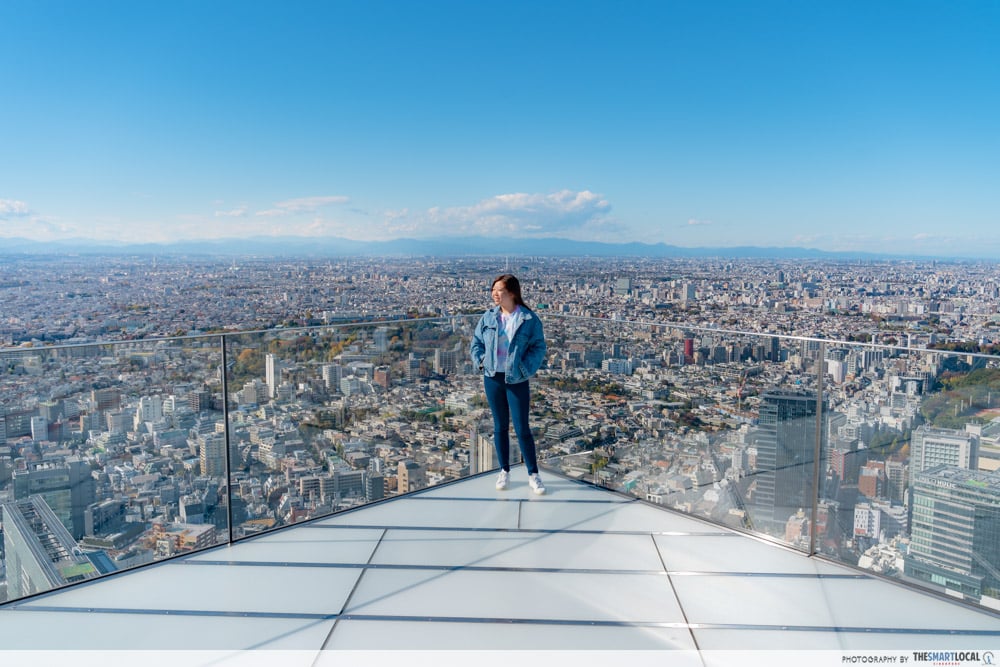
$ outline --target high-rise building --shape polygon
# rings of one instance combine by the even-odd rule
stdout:
[[[117,434],[122,434],[126,433],[131,425],[131,421],[132,413],[121,409],[109,411],[105,414],[107,429],[110,433]]]
[[[820,457],[816,456],[817,440],[825,430],[817,427],[817,396],[811,392],[766,392],[762,396],[756,440],[755,488],[749,509],[753,520],[759,528],[776,535],[783,535],[788,519],[801,509],[811,507],[814,502],[814,467],[825,460],[825,442],[820,444]]]
[[[397,470],[398,480],[398,494],[406,493],[421,489],[427,486],[426,477],[426,473],[424,467],[412,460],[408,459],[399,462]]]
[[[84,537],[86,526],[85,509],[96,501],[96,483],[92,476],[89,463],[78,457],[70,457],[63,463],[38,463],[30,465],[25,469],[14,471],[12,477],[15,500],[27,499],[37,495],[43,497],[48,507],[60,520],[75,540]]]
[[[203,498],[197,494],[191,494],[180,497],[178,504],[178,513],[180,521],[187,524],[201,524],[205,522],[205,503]]]
[[[903,463],[898,461],[888,460],[885,465],[887,484],[886,495],[889,500],[896,503],[902,503],[907,489],[907,481],[906,477],[907,469]]]
[[[691,338],[686,338],[683,340],[684,352],[684,356],[685,358],[684,363],[688,365],[694,363],[694,340]]]
[[[45,417],[39,416],[31,417],[30,424],[32,441],[33,440],[37,442],[42,441],[47,441],[49,438],[48,432],[49,422]]]
[[[194,391],[187,395],[188,407],[194,412],[197,413],[211,409],[211,392],[206,389],[201,389],[203,390]]]
[[[337,364],[324,364],[321,368],[322,378],[326,389],[337,391],[339,388],[340,381],[343,376],[343,369],[341,365]]]
[[[459,352],[455,350],[444,350],[439,348],[434,351],[433,365],[435,373],[443,375],[453,373],[457,370],[459,359]]]
[[[410,352],[405,363],[405,371],[407,381],[414,381],[425,375],[423,361],[416,353]]]
[[[124,499],[118,498],[102,500],[91,505],[84,511],[86,536],[105,535],[121,531],[125,525],[127,513],[127,505]]]
[[[273,354],[267,354],[265,358],[265,382],[267,386],[269,398],[274,398],[278,387],[281,381],[282,362]]]
[[[376,353],[384,353],[388,351],[389,343],[389,327],[379,327],[375,329],[373,336],[373,342]]]
[[[473,460],[477,472],[484,472],[499,469],[499,463],[494,442],[493,435],[477,432],[475,439],[471,442],[470,459],[470,473],[473,466]],[[516,465],[522,462],[522,457],[519,445],[513,437],[510,444],[509,459],[511,465]]]
[[[54,422],[67,415],[65,408],[65,402],[62,400],[51,400],[49,401],[43,401],[39,402],[38,407],[39,415],[50,422]]]
[[[879,498],[883,496],[885,491],[885,466],[883,462],[877,461],[869,461],[860,470],[858,482],[858,491],[863,495],[871,499]]]
[[[142,424],[149,422],[155,422],[163,419],[164,414],[163,405],[163,399],[159,396],[144,396],[140,398],[133,423],[133,430],[139,431]]]
[[[83,553],[72,536],[41,495],[33,496],[0,505],[0,518],[4,527],[3,536],[9,598],[15,599],[99,576],[99,570]]]
[[[362,383],[360,379],[354,375],[348,375],[350,376],[343,377],[340,382],[340,391],[344,396],[348,397],[362,393]]]
[[[3,422],[5,429],[5,438],[8,440],[20,437],[31,435],[31,419],[38,414],[37,408],[31,407],[8,407],[0,406],[0,413],[3,417]]]
[[[374,472],[370,472],[366,470],[364,473],[365,495],[366,501],[371,502],[383,499],[385,496],[385,480],[382,474]]]
[[[121,392],[116,389],[109,388],[105,389],[95,389],[91,391],[91,402],[95,411],[102,411],[117,410],[121,408]]]
[[[365,471],[360,469],[343,468],[338,466],[332,473],[333,488],[332,492],[338,500],[349,497],[362,498],[366,497],[367,491],[365,481]]]
[[[953,466],[940,465],[913,475],[911,490],[913,501],[910,549],[905,561],[905,575],[978,599],[985,589],[1000,589],[1000,473],[965,469]]]
[[[226,476],[226,439],[224,433],[208,433],[198,436],[199,455],[201,474],[206,477],[212,477],[217,478]]]
[[[865,502],[856,504],[854,511],[854,523],[853,536],[856,538],[863,537],[871,539],[878,539],[881,531],[881,512],[878,507],[874,507],[869,503]]]
[[[470,454],[470,459],[475,458],[477,471],[481,472],[493,470],[499,466],[498,462],[492,436],[487,436],[481,433],[477,433],[473,451]]]
[[[479,433],[478,424],[474,421],[472,421],[469,428],[469,438],[468,443],[469,457],[469,472],[470,476],[478,474],[481,470],[478,463],[478,445]]]
[[[631,360],[627,359],[605,359],[602,363],[602,370],[614,375],[631,375],[633,371],[633,366]]]
[[[922,425],[913,431],[910,448],[910,473],[912,478],[923,471],[942,465],[954,466],[967,469],[977,469],[980,439],[975,430],[961,430],[938,428]]]

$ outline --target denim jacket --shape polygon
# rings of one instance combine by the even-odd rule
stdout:
[[[518,311],[518,317],[509,347],[506,368],[497,368],[497,348],[500,308],[498,306],[485,311],[476,328],[470,347],[470,353],[473,364],[487,376],[493,376],[498,372],[505,372],[505,383],[514,384],[526,381],[536,373],[544,361],[547,349],[540,318],[528,308],[521,306]]]

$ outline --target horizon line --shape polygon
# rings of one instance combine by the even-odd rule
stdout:
[[[0,237],[5,242],[0,254],[8,256],[47,254],[74,255],[120,254],[124,253],[155,254],[260,255],[262,250],[277,255],[358,255],[377,256],[379,247],[388,256],[499,256],[507,254],[560,257],[615,257],[615,249],[632,249],[623,256],[655,258],[697,258],[718,257],[772,259],[814,258],[845,259],[996,262],[999,258],[986,255],[964,254],[931,254],[912,252],[878,252],[866,250],[833,250],[804,246],[750,245],[715,246],[682,246],[664,242],[580,240],[557,236],[531,237],[459,236],[413,237],[373,240],[359,240],[336,236],[258,235],[243,237],[189,238],[170,241],[121,241],[81,237],[52,240],[40,240],[21,237]],[[512,246],[507,252],[498,252],[490,248],[475,247],[479,244],[495,242],[499,237]],[[526,249],[523,244],[558,245],[558,247]],[[190,246],[212,246],[211,250],[200,253]],[[407,250],[385,246],[415,246]],[[344,248],[333,248],[331,244],[343,244]],[[267,248],[252,248],[265,242]],[[431,250],[432,246],[444,246],[438,251]]]

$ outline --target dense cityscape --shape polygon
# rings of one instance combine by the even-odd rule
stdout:
[[[1000,269],[972,262],[498,257],[311,259],[15,256],[0,265],[0,499],[3,532],[0,600],[19,597],[493,469],[492,425],[467,348],[493,276],[507,270],[520,276],[528,302],[542,316],[549,344],[548,361],[533,385],[533,415],[544,468],[729,526],[764,534],[862,568],[937,588],[1000,609],[1000,357]]]

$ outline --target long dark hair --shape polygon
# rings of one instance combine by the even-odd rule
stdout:
[[[513,274],[501,274],[494,279],[491,283],[491,290],[498,282],[502,282],[507,291],[510,292],[516,305],[519,305],[525,308],[529,308],[522,298],[520,282]]]

